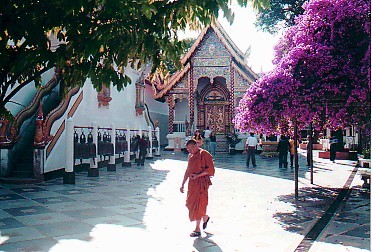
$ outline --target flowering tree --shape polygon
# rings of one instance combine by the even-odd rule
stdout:
[[[325,127],[335,128],[357,123],[362,126],[370,123],[370,31],[370,0],[311,0],[303,5],[305,12],[296,19],[296,24],[287,30],[275,49],[276,54],[274,59],[275,69],[262,77],[250,87],[240,103],[234,120],[236,127],[244,131],[255,129],[265,132],[286,132],[291,124],[295,119],[300,127],[312,122],[318,127]]]

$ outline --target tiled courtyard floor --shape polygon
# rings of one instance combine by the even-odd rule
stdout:
[[[338,161],[334,164],[326,160],[317,160],[314,172],[314,185],[310,184],[308,167],[305,166],[305,159],[301,156],[299,175],[299,200],[294,199],[293,169],[279,169],[277,159],[257,156],[257,168],[245,168],[245,156],[241,154],[217,156],[215,160],[216,172],[210,191],[210,199],[208,210],[211,220],[201,238],[190,238],[189,233],[194,229],[194,223],[190,223],[185,205],[185,194],[180,194],[179,189],[187,163],[187,155],[181,153],[163,152],[161,156],[147,161],[144,167],[123,167],[118,164],[116,172],[109,172],[101,168],[99,178],[88,178],[86,172],[76,173],[76,185],[64,185],[61,178],[34,185],[0,185],[0,251],[195,251],[296,251],[299,245],[314,225],[324,214],[338,194],[338,189],[344,187],[354,168],[355,163]],[[357,174],[351,182],[350,187],[354,188],[338,209],[334,217],[320,234],[316,242],[312,244],[310,251],[370,251],[370,194],[360,189],[362,182]]]

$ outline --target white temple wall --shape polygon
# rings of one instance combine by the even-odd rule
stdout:
[[[148,125],[147,124],[144,115],[136,116],[135,106],[136,100],[136,90],[135,83],[139,77],[139,73],[131,69],[127,69],[126,72],[132,80],[132,83],[126,87],[120,92],[117,91],[116,87],[110,86],[110,95],[112,99],[107,106],[103,106],[99,107],[97,96],[98,92],[93,88],[90,79],[87,79],[83,87],[72,99],[65,114],[53,124],[51,131],[51,135],[55,135],[62,123],[67,121],[67,114],[70,110],[81,92],[83,92],[83,99],[72,118],[75,126],[91,126],[93,122],[97,123],[98,127],[111,127],[111,123],[117,128],[126,128],[147,130]],[[47,172],[59,169],[65,167],[66,146],[65,145],[65,131],[64,131],[45,162],[44,172]],[[85,132],[86,137],[88,132]]]
[[[160,132],[160,145],[166,145],[168,141],[166,137],[169,132],[168,126],[169,116],[169,108],[167,102],[160,102],[155,100],[154,97],[154,92],[151,86],[149,85],[145,85],[145,102],[147,105],[152,122],[155,124],[157,119],[159,124]]]

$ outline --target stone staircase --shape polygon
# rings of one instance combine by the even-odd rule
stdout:
[[[17,157],[16,162],[11,172],[10,177],[25,178],[33,178],[33,147],[34,146],[30,145],[18,156]]]

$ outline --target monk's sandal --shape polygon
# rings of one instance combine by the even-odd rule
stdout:
[[[210,219],[210,217],[208,217],[208,218],[203,224],[203,229],[206,229],[208,222]]]
[[[193,231],[190,235],[190,237],[197,237],[201,236],[201,232],[197,231]]]

